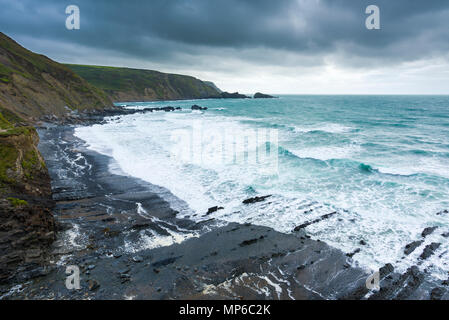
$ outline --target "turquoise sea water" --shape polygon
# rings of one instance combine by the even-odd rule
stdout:
[[[76,135],[87,142],[90,148],[113,157],[120,171],[164,187],[188,204],[188,208],[180,208],[180,215],[200,220],[211,218],[205,214],[210,206],[220,205],[226,207],[211,216],[224,221],[249,222],[272,227],[281,232],[292,232],[295,226],[334,211],[339,212],[333,218],[308,226],[307,231],[312,235],[348,253],[360,247],[362,251],[354,256],[355,261],[363,267],[374,269],[391,262],[400,271],[416,263],[425,246],[433,241],[443,244],[433,256],[419,266],[428,270],[435,276],[446,280],[449,269],[449,242],[441,235],[449,230],[449,214],[436,215],[449,207],[449,96],[282,96],[278,99],[242,100],[207,100],[141,103],[127,103],[129,108],[157,107],[170,105],[184,110],[171,113],[157,112],[111,119],[108,124],[76,129]],[[243,148],[236,147],[234,152],[247,154],[240,159],[247,159],[255,147],[263,147],[277,153],[277,157],[258,161],[224,161],[216,156],[225,146],[235,144],[235,138],[249,132],[264,133],[276,132],[275,139],[266,143],[260,139],[254,145],[247,141]],[[427,238],[423,245],[405,259],[403,251],[406,244],[419,238],[423,229],[429,226],[439,226],[436,232]],[[242,205],[241,201],[251,196],[272,194],[270,201],[252,206]],[[201,150],[201,160],[179,154],[182,146],[186,147],[181,153]],[[200,149],[192,148],[192,135],[201,130]],[[207,111],[190,111],[192,103],[208,107]],[[360,245],[361,239],[368,244]]]

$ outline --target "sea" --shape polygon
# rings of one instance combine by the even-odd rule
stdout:
[[[337,212],[330,217],[308,225],[305,229],[309,235],[347,253],[361,250],[353,256],[353,263],[368,270],[376,270],[389,262],[400,272],[415,264],[437,279],[447,280],[449,270],[449,212],[449,164],[449,96],[282,95],[275,99],[219,99],[126,103],[118,104],[125,108],[138,109],[172,106],[179,109],[173,112],[158,111],[107,118],[107,124],[79,127],[75,128],[75,135],[86,142],[86,147],[112,158],[110,171],[125,174],[165,188],[187,205],[177,207],[179,217],[201,221],[213,218],[224,223],[235,222],[267,226],[283,233],[292,233],[297,226],[318,220],[326,214]],[[421,261],[420,257],[425,247],[432,243],[442,243],[430,258]],[[422,244],[409,255],[403,254],[407,243],[424,239]],[[264,201],[245,205],[244,199],[272,195]],[[439,227],[425,238],[420,235],[426,227]],[[208,209],[215,206],[224,208],[211,214]],[[192,110],[192,105],[198,105],[208,110]]]

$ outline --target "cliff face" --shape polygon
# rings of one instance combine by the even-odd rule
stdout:
[[[102,90],[95,88],[68,68],[53,61],[44,56],[36,54],[22,47],[4,34],[0,32],[0,284],[15,279],[25,279],[36,274],[45,261],[47,248],[54,239],[55,224],[52,213],[53,204],[50,179],[46,166],[37,148],[39,138],[35,129],[29,125],[40,118],[49,117],[53,119],[60,118],[75,110],[81,111],[113,107],[112,102]]]
[[[37,148],[39,137],[34,127],[20,126],[15,126],[9,122],[15,120],[14,115],[7,113],[6,117],[0,112],[0,283],[6,282],[17,277],[25,279],[36,270],[35,267],[42,265],[45,260],[46,248],[54,239],[54,222],[51,210],[53,206],[50,181],[46,166]]]
[[[22,47],[13,40],[0,32],[0,104],[5,109],[28,121],[36,120],[44,115],[55,115],[59,117],[73,110],[103,109],[112,106],[112,102],[103,91],[93,86],[65,66],[55,62],[42,55],[36,54]]]
[[[105,91],[113,101],[122,102],[145,101],[170,100],[191,99],[200,99],[220,96],[221,91],[209,82],[204,82],[193,77],[173,74],[167,74],[155,71],[124,68],[72,65],[66,66],[85,79],[91,84]]]

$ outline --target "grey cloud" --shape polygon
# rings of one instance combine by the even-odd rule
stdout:
[[[181,63],[186,57],[199,55],[220,58],[220,52],[230,55],[226,57],[267,64],[288,63],[281,58],[286,52],[303,56],[313,56],[315,63],[321,63],[323,56],[334,55],[339,63],[353,67],[403,62],[430,57],[447,52],[449,48],[449,2],[442,0],[423,1],[419,0],[277,0],[158,0],[144,1],[78,0],[74,1],[46,0],[0,0],[0,30],[14,36],[33,38],[36,43],[39,39],[74,44],[97,50],[109,50],[123,56],[165,62]],[[81,8],[81,30],[71,33],[64,28],[65,7],[73,2]],[[382,31],[369,31],[364,28],[365,8],[371,4],[381,7]],[[271,52],[265,56],[252,53],[258,49]],[[245,56],[245,52],[253,52]]]

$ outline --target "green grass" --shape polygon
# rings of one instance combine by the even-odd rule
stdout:
[[[12,80],[11,79],[12,70],[4,65],[0,63],[0,82],[7,83],[8,83]]]
[[[25,121],[14,113],[8,110],[9,109],[2,108],[1,104],[0,106],[0,114],[2,114],[3,118],[11,125],[13,125],[17,123],[23,122]]]
[[[9,76],[12,72],[12,70],[11,69],[7,67],[3,64],[0,63],[0,76],[2,76],[9,77]]]
[[[18,156],[18,152],[16,148],[14,146],[8,145],[0,144],[0,182],[2,183],[11,184],[9,183],[14,183],[14,179],[10,178],[7,173],[8,169],[9,169],[13,168]]]
[[[11,174],[10,170],[15,171],[16,170],[17,163],[19,156],[19,147],[8,139],[3,139],[3,138],[15,135],[24,135],[25,137],[29,137],[29,143],[32,144],[31,135],[36,133],[34,127],[17,127],[9,129],[5,132],[0,132],[0,189],[8,186],[16,184],[16,180]],[[26,146],[28,140],[24,139],[25,147],[23,147],[26,151],[20,164],[22,167],[24,176],[29,179],[33,179],[33,173],[37,169],[39,169],[39,164],[45,168],[45,164],[43,164],[38,155],[36,150]]]
[[[12,136],[16,136],[24,134],[26,135],[30,135],[35,129],[32,127],[12,127],[3,132],[0,132],[0,137]]]
[[[6,130],[4,129],[10,129],[12,126],[10,122],[5,118],[1,112],[0,113],[0,129]]]
[[[0,32],[0,46],[8,51],[12,57],[10,61],[12,65],[11,67],[7,67],[3,65],[0,69],[0,73],[5,72],[13,73],[11,72],[21,73],[22,75],[29,76],[29,73],[33,73],[37,74],[54,68],[58,65],[54,62],[42,55],[36,54],[24,48],[8,37]],[[28,65],[28,68],[24,69],[24,65]],[[34,68],[29,68],[30,65]]]
[[[21,163],[22,167],[24,170],[24,174],[26,178],[31,179],[33,178],[33,171],[37,165],[39,165],[40,162],[38,157],[35,151],[34,150],[30,150],[25,153]]]
[[[60,96],[66,95],[57,87],[53,87],[49,81],[43,76],[44,73],[52,76],[53,78],[69,87],[72,92],[83,97],[85,101],[82,107],[87,108],[90,104],[90,99],[92,105],[103,99],[98,105],[103,106],[112,105],[106,94],[100,90],[95,88],[66,66],[53,61],[45,56],[34,53],[24,48],[4,34],[0,32],[0,48],[4,49],[8,54],[6,64],[0,64],[0,83],[8,83],[12,82],[16,83],[12,76],[15,74],[34,81],[29,85],[22,83],[18,86],[25,86],[32,91],[36,92],[35,83],[38,82],[48,85],[50,89],[58,92]],[[73,110],[78,109],[78,105],[75,106],[77,99],[67,98],[66,104]],[[33,100],[33,97],[27,97],[22,90],[21,95],[28,100]]]
[[[173,74],[167,74],[150,70],[97,66],[75,65],[68,64],[66,66],[93,85],[111,94],[119,91],[124,92],[136,92],[142,95],[145,93],[145,89],[150,88],[155,92],[158,98],[162,99],[166,97],[167,92],[175,93],[182,98],[201,98],[219,94],[215,89],[201,81],[193,77]]]
[[[15,207],[28,206],[28,202],[27,201],[15,198],[10,197],[6,199],[11,203],[11,205]]]

